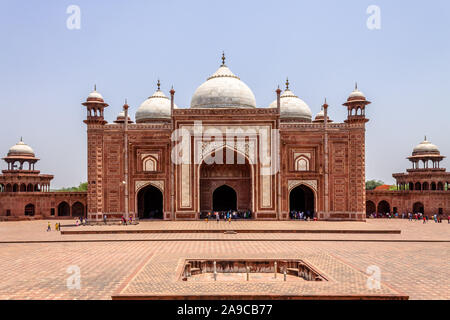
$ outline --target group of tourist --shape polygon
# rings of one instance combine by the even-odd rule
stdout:
[[[388,212],[384,214],[382,213],[373,213],[368,215],[369,218],[381,218],[396,219],[400,218],[403,219],[407,219],[410,221],[423,221],[423,223],[427,223],[430,219],[429,216],[419,212],[415,213],[402,213],[401,216],[398,212],[394,213],[390,213]],[[442,214],[434,214],[430,217],[434,220],[435,223],[442,223],[443,218]],[[448,223],[450,224],[450,214],[447,218]]]
[[[308,219],[313,220],[317,220],[315,216],[314,218],[314,212],[310,212],[308,209],[306,212],[300,211],[296,211],[294,210],[289,212],[290,219],[297,220],[303,220],[307,221]]]
[[[200,215],[200,219],[207,221],[211,220],[215,220],[218,222],[221,220],[227,221],[231,222],[231,220],[244,219],[251,219],[252,215],[251,211],[250,210],[242,211],[233,210],[230,210],[226,211],[215,211],[201,212]]]

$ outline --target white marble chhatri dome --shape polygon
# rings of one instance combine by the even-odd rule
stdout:
[[[255,108],[256,106],[255,96],[248,86],[237,76],[233,74],[229,68],[225,64],[225,56],[222,57],[223,63],[215,73],[211,76],[201,85],[196,90],[191,101],[191,108]]]
[[[289,88],[289,82],[287,79],[286,84],[286,90],[281,94],[280,99],[280,118],[287,118],[296,119],[300,121],[311,122],[312,118],[312,114],[311,110],[307,104],[301,99],[292,92]],[[277,99],[269,105],[269,108],[277,108]]]
[[[171,102],[169,98],[160,90],[160,85],[158,80],[158,88],[153,95],[143,102],[138,109],[135,115],[136,121],[138,123],[161,120],[171,119]],[[175,104],[173,108],[178,108]]]
[[[24,156],[22,155],[34,157],[35,156],[34,151],[31,147],[24,143],[21,138],[21,140],[18,143],[10,148],[8,152],[8,156],[16,156],[14,155],[20,156]]]
[[[357,82],[355,85],[355,87],[354,91],[351,92],[348,98],[349,99],[353,99],[360,98],[365,100],[366,98],[363,92],[360,91],[357,86]]]
[[[427,140],[425,136],[425,140],[418,145],[413,149],[413,155],[430,154],[438,155],[441,153],[440,152],[437,146],[428,141]]]

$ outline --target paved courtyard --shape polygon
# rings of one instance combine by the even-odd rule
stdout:
[[[281,257],[306,258],[318,265],[326,265],[328,261],[333,261],[327,273],[337,277],[344,268],[351,268],[359,280],[353,283],[351,278],[345,286],[349,293],[360,291],[368,266],[380,267],[383,290],[394,291],[408,296],[412,299],[450,299],[450,226],[446,222],[441,224],[403,221],[399,220],[370,220],[366,222],[244,222],[231,224],[230,230],[237,230],[237,234],[210,234],[182,233],[62,235],[58,232],[44,232],[48,221],[18,222],[0,222],[0,268],[8,271],[0,282],[0,299],[109,299],[136,275],[136,271],[148,265],[153,269],[151,274],[158,282],[176,286],[173,279],[163,274],[166,267],[186,257],[199,257],[266,258]],[[238,227],[260,229],[289,228],[289,223],[296,228],[347,229],[360,229],[401,230],[401,234],[302,234],[238,233]],[[144,229],[155,228],[219,228],[211,223],[198,222],[147,222],[135,227]],[[68,289],[67,282],[78,267],[80,271],[80,288]],[[85,228],[106,229],[129,228],[120,226],[98,226]],[[286,292],[281,283],[276,283],[278,292]],[[238,291],[243,288],[238,283],[234,283]],[[213,288],[219,284],[207,284]],[[77,227],[63,227],[72,230]]]

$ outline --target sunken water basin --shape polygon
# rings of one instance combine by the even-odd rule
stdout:
[[[301,260],[293,259],[219,259],[197,260],[190,259],[185,261],[181,276],[181,280],[186,281],[278,281],[327,281],[327,279],[309,264]]]

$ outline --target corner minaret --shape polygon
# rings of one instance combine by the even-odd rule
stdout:
[[[108,105],[104,100],[101,94],[96,91],[96,87],[94,87],[94,91],[90,93],[83,105],[87,108],[87,117],[84,121],[87,125],[88,181],[88,193],[87,197],[88,219],[101,219],[103,214],[104,205],[103,204],[103,150],[103,145],[104,127],[107,122],[104,119],[104,110]]]
[[[349,176],[348,187],[349,193],[353,195],[353,199],[349,204],[349,213],[352,219],[355,217],[361,217],[363,220],[366,216],[366,212],[365,173],[365,123],[369,121],[365,115],[365,107],[372,102],[367,100],[364,94],[358,89],[357,84],[355,84],[355,89],[349,96],[347,100],[343,105],[347,107],[348,112],[348,116],[345,121],[348,125],[349,134],[348,136],[349,158]]]
[[[365,109],[366,105],[370,104],[371,102],[367,100],[365,96],[358,88],[356,82],[354,91],[350,94],[347,100],[343,105],[347,107],[348,111],[348,116],[346,122],[350,123],[359,122],[364,122],[364,123],[369,121],[365,116]]]

